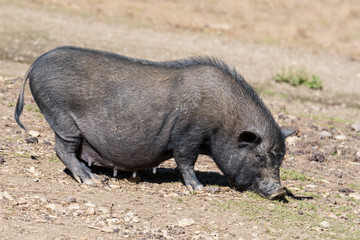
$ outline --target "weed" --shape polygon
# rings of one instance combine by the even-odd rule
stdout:
[[[317,206],[314,204],[303,201],[300,201],[297,203],[298,209],[303,210],[308,210],[317,211]]]
[[[179,203],[183,203],[185,201],[181,198],[178,198],[177,201]]]
[[[351,183],[350,182],[349,187],[355,189],[360,190],[360,184],[356,183]]]
[[[60,162],[59,161],[59,158],[55,155],[51,155],[48,160],[51,162],[56,163]]]
[[[15,155],[16,157],[31,158],[31,154],[27,153],[16,153]]]
[[[292,170],[281,168],[280,169],[280,176],[282,180],[290,179],[293,180],[298,180],[303,181],[308,180],[306,181],[311,181],[311,179],[303,174]]]
[[[40,113],[40,110],[37,105],[33,104],[26,104],[25,107],[26,110],[32,112]]]
[[[6,136],[5,140],[6,139],[8,141],[12,142],[16,142],[20,140],[21,138],[17,136]]]
[[[17,104],[13,101],[12,102],[8,102],[7,105],[7,107],[13,107]]]
[[[248,191],[246,192],[248,197],[255,200],[260,201],[269,201],[267,200],[258,194],[251,191]]]
[[[320,77],[316,75],[312,75],[308,74],[305,68],[303,68],[296,71],[290,70],[292,69],[284,70],[280,73],[278,73],[274,76],[274,80],[277,82],[281,83],[285,83],[289,84],[293,86],[299,86],[303,85],[308,87],[308,88],[316,90],[320,90],[323,88],[323,84],[321,79]]]

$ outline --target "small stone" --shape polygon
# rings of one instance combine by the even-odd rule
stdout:
[[[339,178],[342,178],[343,175],[341,171],[339,170],[338,170],[334,172],[334,175]]]
[[[5,159],[4,159],[3,155],[0,155],[0,165],[1,165],[5,163]]]
[[[349,193],[349,197],[354,198],[356,200],[360,201],[360,193],[359,192],[355,192],[353,193]]]
[[[335,136],[335,139],[340,141],[344,141],[348,139],[347,138],[345,135],[339,135]]]
[[[355,132],[359,132],[360,130],[360,121],[357,122],[351,125],[351,129],[357,131]]]
[[[349,196],[350,193],[354,193],[354,191],[348,188],[343,188],[339,189],[339,192],[343,193],[348,196]]]
[[[178,193],[172,192],[168,194],[166,194],[162,195],[166,198],[177,197],[180,195],[176,194]]]
[[[348,218],[346,214],[344,213],[340,215],[340,219],[348,220]]]
[[[109,208],[101,206],[99,206],[98,209],[104,214],[108,214],[109,212]]]
[[[133,217],[127,216],[125,216],[124,219],[125,222],[130,222],[132,218]]]
[[[85,205],[89,207],[95,207],[96,205],[90,202],[87,202]]]
[[[114,232],[114,229],[113,228],[108,226],[105,226],[100,229],[103,233],[104,232],[110,233]]]
[[[325,228],[329,228],[330,227],[330,223],[326,221],[322,221],[320,224],[321,227]]]
[[[93,207],[89,207],[86,211],[86,214],[90,215],[94,215],[95,213],[95,209]]]
[[[182,227],[186,227],[194,224],[195,222],[195,220],[191,218],[184,218],[180,220],[179,219],[178,225]]]
[[[6,191],[3,192],[3,197],[8,200],[11,201],[13,201],[14,200],[12,196]]]
[[[80,208],[79,204],[73,203],[71,203],[68,207],[69,210],[78,210]]]
[[[325,161],[325,156],[323,154],[319,153],[315,153],[311,155],[309,159],[310,161],[323,162]]]
[[[322,139],[327,138],[331,138],[332,136],[333,135],[329,132],[325,130],[324,130],[319,133],[319,137]]]
[[[40,197],[38,198],[41,202],[46,203],[48,202],[48,199],[45,197]]]
[[[75,203],[76,202],[76,198],[72,196],[67,196],[66,198],[66,202],[69,203]]]
[[[209,192],[213,194],[218,193],[221,191],[220,187],[212,186],[207,186],[203,189],[207,192]]]
[[[35,173],[35,167],[33,166],[31,167],[30,167],[28,171],[31,173]]]
[[[27,144],[31,144],[38,143],[38,138],[36,137],[32,137],[30,138],[26,138],[25,140]]]
[[[291,137],[287,137],[286,140],[287,145],[290,145],[295,146],[296,142],[300,140],[300,138],[296,136],[289,136]]]
[[[73,216],[79,216],[83,215],[84,211],[83,211],[79,209],[80,210],[76,210],[73,214]]]
[[[355,155],[355,161],[356,161],[360,162],[360,151],[357,151]]]
[[[37,131],[31,130],[28,132],[30,136],[35,137],[39,137],[40,135],[41,134]]]
[[[133,216],[135,217],[131,220],[135,223],[139,223],[140,221],[138,217],[137,216]]]
[[[62,211],[62,209],[61,205],[53,203],[49,203],[51,204],[47,204],[45,207],[53,211],[60,212]]]
[[[20,205],[22,205],[27,203],[27,200],[25,198],[21,197],[17,200],[17,204]]]

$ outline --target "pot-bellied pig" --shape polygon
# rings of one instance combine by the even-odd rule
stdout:
[[[293,132],[280,128],[263,102],[251,87],[237,71],[218,59],[206,57],[195,57],[178,61],[156,62],[130,58],[107,52],[73,47],[59,47],[42,55],[31,65],[24,78],[15,112],[15,119],[20,126],[25,129],[19,119],[24,103],[24,89],[28,78],[33,97],[55,134],[55,152],[77,181],[92,184],[96,176],[88,166],[95,165],[113,169],[115,173],[119,171],[134,171],[154,167],[164,161],[173,157],[187,187],[198,191],[204,187],[198,180],[194,171],[194,165],[199,154],[207,154],[213,159],[221,171],[241,190],[250,189],[270,199],[277,199],[286,195],[286,190],[280,185],[279,168],[285,154],[285,138]]]

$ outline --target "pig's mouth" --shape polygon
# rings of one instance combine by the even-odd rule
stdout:
[[[287,189],[284,187],[280,187],[276,192],[271,194],[267,196],[266,197],[270,200],[282,200],[285,196],[289,195],[287,193]]]
[[[239,191],[241,192],[246,191],[252,191],[257,193],[270,200],[284,200],[285,196],[292,196],[292,194],[284,187],[280,187],[275,191],[271,193],[263,193],[256,188],[251,184],[247,185],[239,185],[235,183],[235,181],[230,178],[228,178],[228,183],[229,181],[230,186],[235,188]]]

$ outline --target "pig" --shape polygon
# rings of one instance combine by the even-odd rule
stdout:
[[[286,189],[280,185],[279,168],[285,156],[285,139],[294,132],[279,127],[269,110],[254,90],[236,70],[217,58],[207,57],[193,57],[181,60],[158,62],[131,58],[104,51],[68,46],[62,46],[54,49],[40,56],[30,67],[23,80],[15,111],[15,118],[18,125],[26,130],[19,119],[24,106],[24,89],[28,79],[33,98],[55,134],[55,152],[76,180],[81,183],[94,184],[98,176],[91,171],[92,165],[113,169],[116,176],[117,171],[136,171],[158,166],[163,161],[174,158],[185,185],[192,190],[202,190],[203,186],[195,175],[194,166],[199,154],[204,154],[210,156],[222,172],[240,191],[251,190],[269,199],[280,199],[286,195]]]

